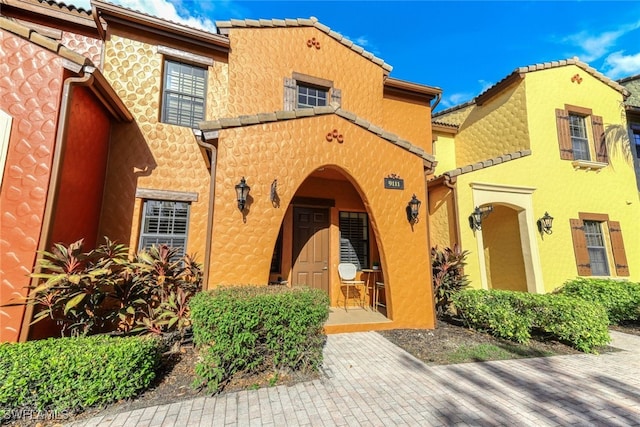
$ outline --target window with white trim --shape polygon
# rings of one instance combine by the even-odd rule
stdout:
[[[556,122],[561,160],[572,160],[576,163],[583,162],[595,162],[603,164],[608,164],[608,157],[603,119],[601,116],[594,115],[591,109],[577,106],[565,105],[565,109],[556,109]]]
[[[587,134],[587,130],[585,122],[585,117],[575,114],[569,113],[569,126],[574,160],[590,160],[589,145]]]
[[[358,212],[347,212],[341,211],[339,215],[340,247],[340,262],[354,263],[358,270],[369,267],[369,236],[368,217],[366,213]]]
[[[206,68],[196,66],[172,60],[166,58],[164,72],[163,95],[161,122],[193,128],[197,128],[199,122],[204,120],[207,79],[207,72]]]
[[[154,245],[166,244],[171,247],[175,248],[179,248],[178,255],[183,256],[186,249],[190,207],[190,204],[186,202],[159,200],[145,200],[143,207],[142,225],[141,229],[139,245],[139,250],[149,248]]]
[[[601,222],[585,220],[584,222],[584,230],[591,269],[591,275],[596,276],[609,276],[609,269],[607,255],[607,250],[605,243]]]

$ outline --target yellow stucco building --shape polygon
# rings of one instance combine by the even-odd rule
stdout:
[[[433,114],[434,153],[439,163],[429,185],[429,216],[432,244],[442,246],[458,244],[470,253],[466,270],[475,288],[517,290],[538,293],[550,292],[574,277],[608,277],[640,281],[640,205],[634,172],[634,160],[630,148],[623,102],[629,94],[625,88],[575,58],[519,68],[470,102]],[[550,228],[544,225],[551,216]]]

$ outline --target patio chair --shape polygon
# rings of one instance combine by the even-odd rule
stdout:
[[[348,311],[347,304],[351,294],[351,290],[355,291],[356,296],[360,302],[360,305],[364,308],[363,296],[364,292],[365,282],[362,280],[356,280],[357,268],[353,263],[340,263],[338,266],[338,271],[340,278],[341,293],[344,297],[345,311]],[[362,291],[358,288],[362,287]],[[342,291],[344,287],[344,293]]]

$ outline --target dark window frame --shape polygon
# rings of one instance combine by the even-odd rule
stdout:
[[[357,269],[360,270],[368,268],[370,264],[370,229],[368,215],[366,212],[345,211],[339,211],[339,221],[340,247],[339,254],[340,262],[350,262],[356,265]]]
[[[206,115],[206,103],[208,76],[208,71],[207,67],[165,57],[164,63],[162,91],[161,122],[174,125],[197,128],[199,122],[204,120]],[[174,86],[170,84],[172,78],[177,78]],[[177,67],[174,73],[173,67]]]
[[[191,206],[190,202],[152,199],[144,199],[142,207],[142,214],[138,246],[138,250],[149,248],[153,245],[166,244],[172,247],[179,249],[177,255],[181,256],[185,256],[188,239]],[[178,241],[182,245],[175,245]]]

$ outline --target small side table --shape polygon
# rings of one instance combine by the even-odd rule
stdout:
[[[376,283],[378,278],[378,274],[381,273],[381,269],[362,269],[361,271],[366,274],[365,280],[365,284],[367,289],[371,289],[372,293],[372,297],[371,304],[376,311],[377,309],[377,287]]]

